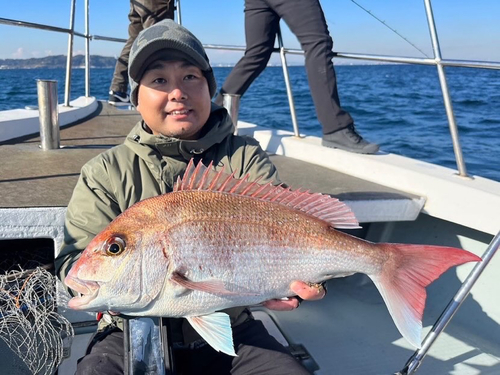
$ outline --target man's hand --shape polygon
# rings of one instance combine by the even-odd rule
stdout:
[[[295,281],[290,285],[290,289],[301,299],[306,300],[318,300],[324,297],[326,293],[325,289],[322,284],[307,283],[299,281]],[[285,311],[292,310],[298,307],[300,303],[299,298],[295,297],[291,297],[286,300],[276,299],[267,301],[263,303],[263,306],[270,309],[280,311]]]

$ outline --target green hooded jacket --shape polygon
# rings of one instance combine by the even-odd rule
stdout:
[[[256,140],[250,137],[233,135],[234,129],[230,116],[224,108],[212,104],[211,113],[198,140],[182,140],[154,135],[145,130],[143,121],[137,123],[128,135],[124,143],[99,154],[84,165],[67,209],[63,245],[55,261],[57,274],[63,280],[88,243],[117,216],[135,203],[147,198],[170,192],[178,176],[182,176],[190,159],[202,160],[206,166],[212,161],[216,169],[231,173],[236,171],[235,177],[241,177],[249,173],[251,181],[260,177],[262,183],[271,181],[279,182],[277,170]],[[226,309],[234,325],[242,321],[240,315],[244,308]]]

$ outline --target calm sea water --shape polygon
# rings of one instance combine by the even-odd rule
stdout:
[[[336,66],[339,92],[343,107],[350,112],[360,133],[369,140],[380,144],[383,150],[456,169],[454,154],[437,73],[435,67],[399,65],[365,65],[361,66]],[[466,164],[469,174],[482,176],[500,181],[499,151],[500,141],[500,71],[456,68],[448,68],[446,72]],[[292,130],[291,121],[281,67],[268,67],[253,84],[241,100],[239,119],[281,129]],[[59,103],[63,102],[65,73],[63,69],[34,69],[30,70],[0,70],[0,110],[14,109],[37,104],[36,89],[36,79],[58,79]],[[317,120],[310,94],[304,67],[290,67],[290,74],[300,131],[308,134],[321,135],[321,127]],[[106,99],[113,69],[92,69],[91,74],[91,94],[100,99]],[[72,99],[84,94],[84,69],[74,69],[72,79]],[[216,68],[215,72],[219,88],[232,68]]]

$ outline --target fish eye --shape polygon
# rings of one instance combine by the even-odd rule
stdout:
[[[112,237],[107,243],[106,249],[106,253],[109,255],[118,255],[122,253],[125,249],[125,243],[122,238],[116,237]]]

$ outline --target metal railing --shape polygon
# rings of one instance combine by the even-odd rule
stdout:
[[[431,0],[423,0],[425,5],[426,13],[434,54],[434,58],[420,58],[351,53],[334,52],[335,57],[371,61],[426,65],[435,65],[437,69],[454,150],[458,173],[460,176],[467,177],[467,172],[459,139],[459,135],[445,73],[444,68],[449,66],[500,70],[500,63],[494,62],[443,59],[441,55],[439,40],[432,10]],[[66,70],[64,106],[70,106],[71,70],[72,62],[73,42],[74,36],[85,38],[85,96],[90,97],[90,40],[98,40],[125,43],[126,39],[95,35],[90,35],[89,18],[89,0],[84,0],[85,6],[85,30],[84,34],[74,31],[75,5],[77,0],[71,0],[70,25],[68,29],[41,24],[9,19],[0,18],[0,24],[25,27],[64,33],[68,33],[68,50]],[[295,136],[300,137],[299,128],[295,108],[292,89],[290,82],[286,58],[286,54],[299,55],[304,55],[303,50],[284,48],[281,32],[278,32],[278,48],[273,49],[280,54],[293,128]],[[245,51],[245,47],[221,45],[205,44],[204,48],[231,51]],[[178,23],[182,24],[180,0],[173,0]]]

